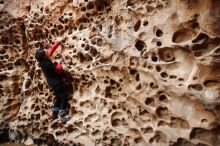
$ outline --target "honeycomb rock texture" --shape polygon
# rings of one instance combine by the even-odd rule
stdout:
[[[26,144],[63,146],[64,145],[95,146],[187,146],[220,146],[220,0],[215,0],[0,0],[0,134],[9,129],[9,139]],[[67,72],[67,88],[71,92],[69,114],[71,118],[63,127],[56,126],[56,121],[50,123],[49,118],[54,97],[35,58],[35,51],[40,48],[48,49],[50,45],[63,37],[62,45],[55,53],[52,60],[57,61],[62,60],[63,67]]]

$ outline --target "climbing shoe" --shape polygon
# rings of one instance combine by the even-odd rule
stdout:
[[[62,125],[66,124],[66,122],[71,118],[67,115],[67,111],[65,110],[59,110],[59,118],[58,125],[62,126]]]
[[[62,125],[66,124],[66,122],[71,118],[67,117],[60,117],[59,122],[58,120],[58,125],[60,126],[64,126]]]

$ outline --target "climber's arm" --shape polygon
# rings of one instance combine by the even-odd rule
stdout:
[[[57,48],[61,43],[59,40],[58,42],[54,43],[50,48],[48,52],[48,55],[49,57],[52,56],[52,55]]]

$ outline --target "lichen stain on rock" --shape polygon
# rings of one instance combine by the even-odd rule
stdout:
[[[5,134],[5,129],[9,129],[9,138],[19,143],[42,145],[84,145],[88,146],[97,145],[122,145],[183,146],[187,145],[194,146],[204,145],[209,146],[217,146],[220,142],[219,122],[220,98],[220,72],[219,68],[220,42],[219,36],[220,32],[219,15],[220,1],[214,0],[191,0],[187,1],[163,0],[62,0],[38,0],[34,1],[22,0],[0,0],[0,118],[0,132]],[[68,89],[73,93],[69,100],[70,106],[69,114],[72,118],[62,127],[57,127],[55,123],[48,120],[52,103],[54,98],[34,57],[38,48],[48,48],[52,43],[63,37],[62,46],[55,54],[54,60],[59,61],[62,57],[64,69],[68,71]]]

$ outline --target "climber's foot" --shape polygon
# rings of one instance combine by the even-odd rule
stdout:
[[[66,125],[66,123],[70,118],[67,113],[67,110],[65,109],[63,110],[59,110],[59,115],[58,113],[59,117],[58,125],[63,126],[65,123]]]
[[[59,122],[58,120],[58,125],[60,126],[64,126],[62,125],[66,124],[66,122],[71,118],[66,116],[64,117],[60,117]]]
[[[58,112],[52,112],[50,116],[49,117],[49,121],[53,121],[58,118]]]

